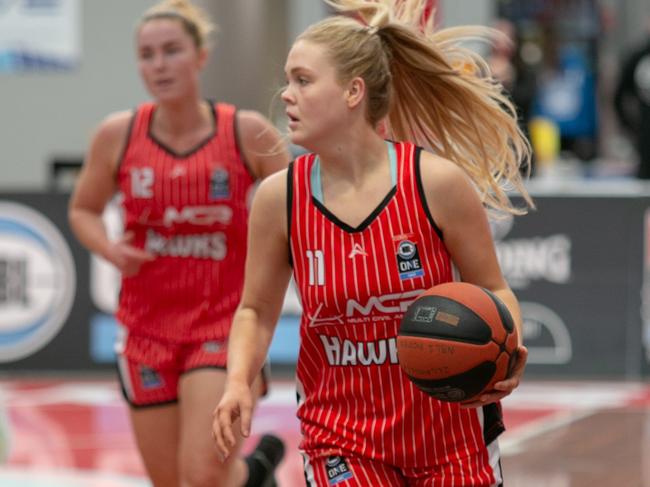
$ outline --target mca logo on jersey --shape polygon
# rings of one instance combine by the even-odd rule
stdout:
[[[396,256],[400,279],[403,280],[423,276],[424,272],[417,247],[417,244],[409,240],[403,240],[398,245]]]
[[[154,389],[162,387],[164,383],[163,379],[157,371],[149,367],[144,366],[140,366],[139,371],[141,381],[143,389]]]
[[[206,206],[185,206],[179,209],[172,206],[166,207],[163,216],[163,223],[166,227],[170,227],[176,224],[183,224],[187,223],[199,226],[209,226],[218,223],[228,225],[232,222],[233,211],[231,207],[224,205],[210,205]]]
[[[231,195],[230,190],[230,179],[228,170],[224,168],[218,168],[213,170],[210,179],[210,187],[209,198],[213,200],[229,199]]]
[[[347,464],[346,460],[340,456],[331,456],[326,459],[327,476],[329,485],[334,485],[354,477]]]

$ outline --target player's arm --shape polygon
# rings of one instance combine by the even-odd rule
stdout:
[[[213,431],[218,450],[226,458],[235,442],[232,429],[236,419],[241,418],[241,431],[244,436],[249,435],[253,404],[251,385],[262,369],[281,310],[286,290],[290,279],[291,269],[288,258],[288,247],[286,199],[286,182],[287,174],[286,169],[271,176],[262,182],[254,197],[249,220],[249,236],[243,296],[233,321],[228,344],[227,383],[225,393],[214,413]]]
[[[286,167],[291,159],[289,152],[277,129],[267,119],[256,111],[240,110],[237,114],[237,123],[243,156],[249,165],[250,169],[258,179],[262,179]]]
[[[429,209],[434,220],[442,232],[444,242],[460,274],[462,280],[488,289],[500,298],[509,309],[518,332],[520,345],[518,349],[519,359],[509,379],[496,384],[495,388],[503,392],[495,395],[485,394],[483,403],[497,400],[511,392],[519,383],[527,357],[527,350],[522,345],[522,329],[520,308],[517,299],[505,280],[500,269],[486,213],[475,188],[463,170],[451,162],[428,153],[423,152],[421,157],[422,179],[425,195]]]
[[[437,157],[424,151],[421,158],[423,184],[428,206],[434,220],[442,232],[444,242],[461,276],[462,280],[488,289],[502,299],[510,311],[517,327],[520,332],[521,321],[518,303],[503,276],[499,266],[486,212],[474,187],[462,169],[451,162]]]
[[[131,114],[124,112],[111,115],[101,123],[94,134],[82,168],[69,203],[68,217],[72,230],[83,245],[96,254],[106,257],[108,248],[108,241],[101,216],[107,203],[117,190],[115,174],[118,159],[121,148],[126,141],[128,126]]]
[[[114,264],[124,273],[128,275],[137,271],[141,263],[152,258],[149,254],[128,245],[129,235],[117,244],[108,240],[102,216],[105,206],[117,190],[116,175],[118,160],[127,140],[129,124],[132,116],[131,112],[120,112],[110,116],[101,123],[93,136],[85,161],[69,203],[68,217],[71,228],[80,242],[92,252],[103,257]]]

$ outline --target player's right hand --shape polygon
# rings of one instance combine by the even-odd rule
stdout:
[[[227,459],[232,449],[236,444],[235,434],[233,428],[238,419],[241,421],[240,428],[241,434],[245,437],[249,436],[251,424],[253,408],[253,394],[249,385],[244,382],[229,382],[222,398],[213,413],[213,435],[216,445],[217,450],[223,462]]]
[[[151,261],[155,259],[155,255],[132,245],[131,246],[134,236],[133,232],[128,232],[120,239],[112,243],[107,257],[109,261],[115,265],[124,277],[130,277],[136,275],[139,271],[143,263]]]

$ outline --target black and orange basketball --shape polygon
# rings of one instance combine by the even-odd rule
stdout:
[[[453,402],[464,402],[474,398],[483,392],[492,389],[495,383],[507,377],[515,361],[518,341],[516,328],[508,309],[500,299],[488,290],[472,284],[460,282],[451,282],[435,286],[421,294],[408,308],[402,320],[397,340],[398,356],[401,368],[420,390],[438,399]]]

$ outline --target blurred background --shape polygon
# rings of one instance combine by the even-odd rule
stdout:
[[[650,378],[650,182],[650,64],[650,2],[644,0],[434,0],[440,27],[468,24],[490,25],[512,41],[473,46],[482,53],[518,108],[522,127],[536,150],[528,185],[538,207],[527,216],[494,220],[493,229],[502,270],[522,304],[525,341],[530,351],[527,378],[558,381],[607,381],[643,384]],[[119,290],[119,276],[108,264],[88,254],[71,235],[66,218],[67,201],[93,130],[109,112],[131,108],[148,98],[136,71],[133,30],[140,13],[156,2],[145,0],[0,0],[0,321],[0,371],[10,413],[16,423],[15,405],[47,378],[65,382],[68,378],[84,381],[113,377],[115,323],[112,317]],[[319,0],[208,0],[195,2],[206,8],[220,26],[212,56],[202,79],[205,96],[264,113],[284,132],[284,111],[274,97],[284,81],[283,63],[294,36],[329,12]],[[278,377],[290,379],[297,355],[299,303],[291,290],[271,350],[270,361]],[[110,234],[120,233],[119,210],[110,206],[105,215]],[[121,471],[141,476],[141,467],[131,465]],[[14,452],[13,465],[30,465],[24,458]],[[99,393],[89,402],[101,404],[103,396]],[[126,420],[112,418],[115,423],[126,428]],[[572,485],[557,483],[520,485]]]

